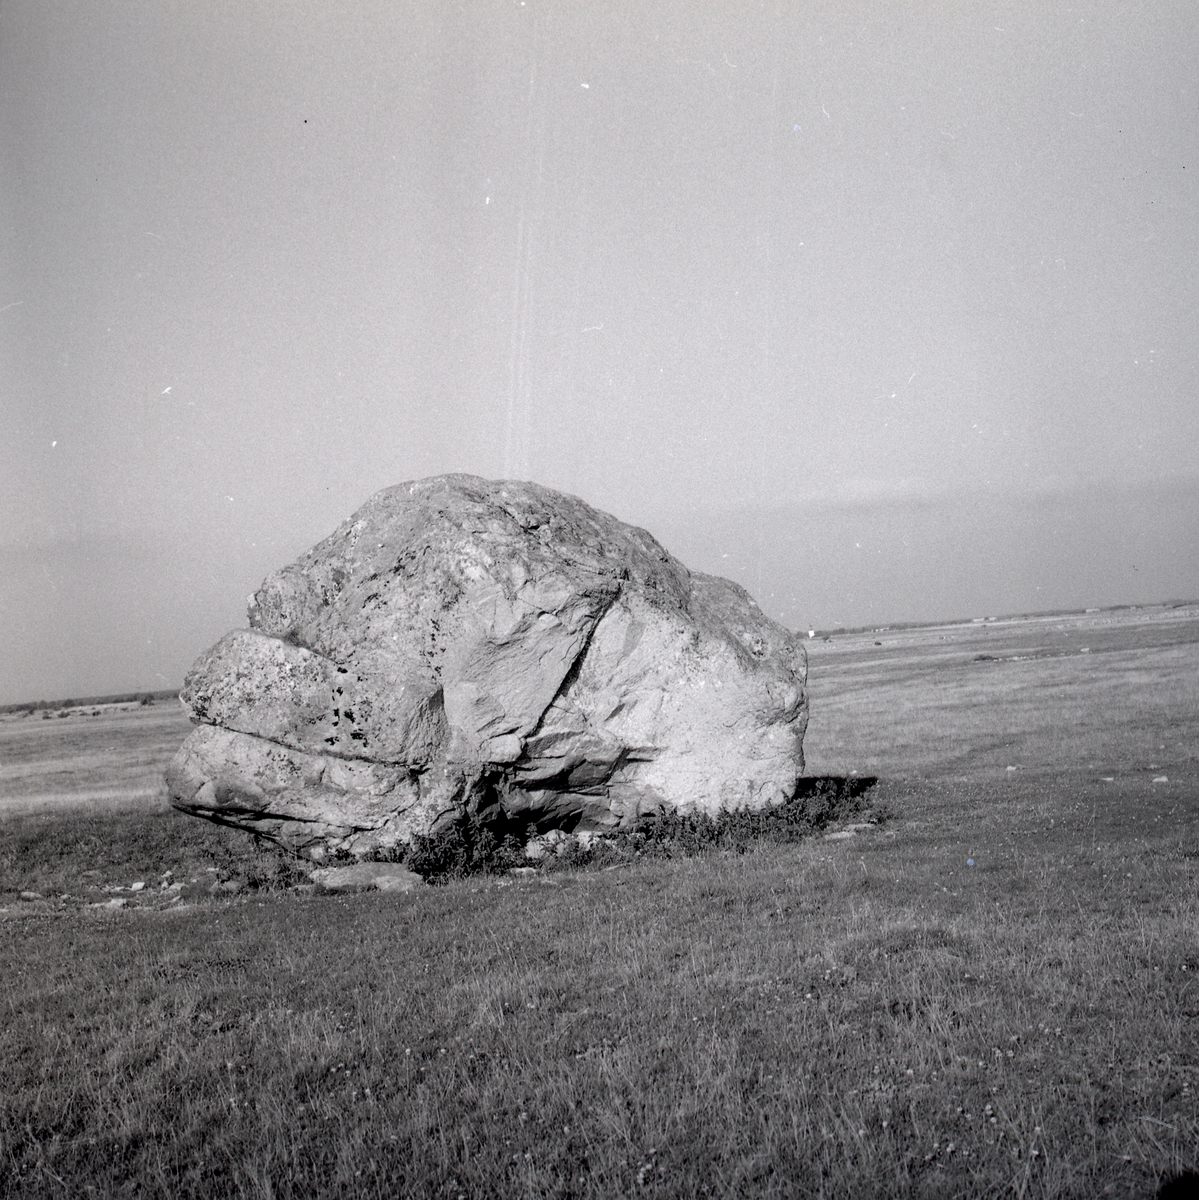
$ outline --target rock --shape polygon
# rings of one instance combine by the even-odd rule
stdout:
[[[524,850],[525,856],[531,860],[538,861],[550,855],[560,855],[565,853],[572,839],[560,829],[551,829],[540,835],[530,838],[526,844]]]
[[[599,844],[611,844],[611,839],[605,838],[599,832],[593,831],[584,831],[580,830],[575,832],[575,839],[579,847],[585,851],[589,851]]]
[[[361,862],[349,866],[319,869],[313,872],[311,878],[319,890],[331,892],[358,892],[372,890],[391,892],[406,892],[423,885],[423,878],[399,864],[371,862]]]
[[[168,890],[168,894],[172,899],[185,903],[189,903],[212,896],[217,886],[212,880],[202,880],[194,879],[184,883],[174,883]]]
[[[707,812],[774,805],[792,796],[803,767],[802,740],[807,718],[805,652],[800,638],[764,616],[746,591],[730,581],[689,571],[647,534],[577,500],[531,483],[500,483],[454,474],[385,489],[317,547],[267,579],[250,602],[249,629],[231,632],[197,661],[180,696],[197,724],[167,771],[176,808],[269,836],[318,861],[333,850],[361,855],[413,841],[467,813],[532,826],[604,831],[662,809]]]

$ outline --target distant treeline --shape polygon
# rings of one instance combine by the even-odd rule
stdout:
[[[1154,608],[1173,609],[1199,605],[1199,600],[1170,600],[1156,603],[1120,604],[1082,610],[1076,609],[1060,609],[1020,614],[925,621],[891,622],[884,625],[867,625],[851,627],[836,626],[832,628],[812,630],[813,635],[824,639],[851,634],[889,632],[977,624],[990,624],[998,622],[1092,615]]]
[[[26,711],[30,712],[63,710],[72,708],[116,704],[133,704],[150,705],[157,701],[177,699],[179,695],[179,689],[149,692],[133,692],[106,696],[32,701],[0,706],[0,715]]]

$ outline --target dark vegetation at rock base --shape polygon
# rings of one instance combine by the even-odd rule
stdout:
[[[885,819],[885,807],[872,805],[870,795],[877,778],[824,776],[803,779],[794,798],[784,804],[757,811],[726,811],[718,814],[666,812],[643,818],[633,827],[604,834],[587,845],[568,837],[559,852],[539,861],[542,870],[603,867],[637,860],[683,858],[714,850],[744,853],[759,844],[789,844],[813,835],[833,823],[867,815],[873,823]],[[524,850],[531,831],[527,826],[508,821],[484,821],[470,815],[433,834],[416,836],[412,845],[380,860],[402,862],[430,883],[439,884],[477,874],[494,874],[530,866]]]

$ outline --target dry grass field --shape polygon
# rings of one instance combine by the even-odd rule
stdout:
[[[0,1195],[592,1197],[624,1196],[1037,1197],[1153,1196],[1162,1181],[1199,1163],[1199,606],[844,635],[811,642],[809,769],[814,775],[877,775],[874,828],[735,852],[632,854],[603,868],[473,877],[408,895],[323,896],[289,889],[295,871],[278,855],[164,808],[157,775],[187,727],[169,705],[111,717],[6,718],[0,734]],[[171,904],[166,881],[225,879],[240,890],[224,900],[199,887]]]
[[[91,810],[105,813],[115,809],[164,810],[168,807],[163,771],[189,730],[187,716],[178,701],[160,701],[147,707],[134,703],[82,706],[64,710],[0,715],[0,821],[22,814]]]
[[[811,719],[806,747],[810,774],[836,774],[851,770],[893,778],[1002,778],[1010,766],[1025,771],[1147,772],[1153,763],[1191,770],[1199,759],[1199,714],[1196,647],[1199,604],[1171,608],[1148,608],[845,635],[809,642]]]

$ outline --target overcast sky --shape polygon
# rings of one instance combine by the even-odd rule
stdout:
[[[689,565],[738,578],[773,616],[802,629],[1199,596],[1199,7],[1193,3],[735,3],[724,0],[200,3],[4,0],[0,19],[0,701],[177,685],[192,659],[244,616],[245,599],[267,573],[326,535],[379,487],[448,470],[537,480],[648,528]]]

